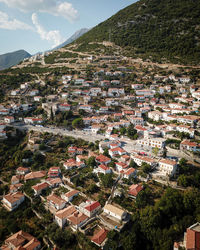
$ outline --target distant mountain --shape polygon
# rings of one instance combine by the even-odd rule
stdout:
[[[173,62],[178,61],[185,63],[200,63],[200,7],[199,0],[140,0],[120,11],[107,20],[101,23],[92,29],[77,40],[76,43],[81,44],[80,48],[86,48],[93,42],[111,41],[125,49],[129,56],[152,58],[159,62],[163,57]]]
[[[80,37],[84,34],[90,30],[86,28],[83,28],[77,31],[68,39],[63,43],[59,45],[52,50],[55,50],[61,48],[71,43]]]
[[[24,50],[20,50],[13,52],[0,55],[0,70],[6,69],[17,64],[23,60],[23,59],[31,57],[31,55],[29,53]]]

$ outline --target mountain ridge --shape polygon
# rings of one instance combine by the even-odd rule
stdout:
[[[81,28],[83,29],[78,30],[70,37],[64,42],[61,44],[52,49],[51,51],[54,50],[56,50],[65,46],[71,43],[77,39],[90,30],[91,29],[85,28]]]
[[[22,49],[23,50],[19,50],[12,52],[7,53],[0,55],[0,70],[3,70],[13,66],[17,64],[23,60],[23,59],[31,57],[31,54],[30,54],[26,51]]]

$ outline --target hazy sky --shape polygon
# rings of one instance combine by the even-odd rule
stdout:
[[[52,48],[69,38],[73,33],[82,28],[91,28],[110,17],[121,9],[137,1],[135,0],[0,0],[0,54],[2,54],[16,50],[23,49],[32,54]]]

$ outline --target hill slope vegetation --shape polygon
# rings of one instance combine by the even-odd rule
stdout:
[[[125,8],[104,22],[101,23],[78,39],[76,42],[80,43],[99,42],[110,39],[114,43],[127,49],[127,50],[131,56],[135,56],[154,57],[159,60],[163,57],[173,62],[192,63],[199,63],[200,53],[200,7],[199,0],[167,0],[163,1],[157,0],[141,0]]]

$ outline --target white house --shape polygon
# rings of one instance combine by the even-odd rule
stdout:
[[[113,217],[113,218],[118,220],[121,221],[126,217],[127,213],[123,210],[117,207],[110,204],[106,204],[104,207],[104,213],[105,213],[110,216]]]
[[[98,173],[109,174],[112,172],[111,168],[110,168],[103,164],[99,165],[95,170],[94,168],[94,173]]]
[[[80,192],[79,191],[74,189],[75,190],[72,190],[66,193],[61,197],[68,202],[71,202],[72,201],[74,197],[78,196],[78,195]]]
[[[42,96],[34,96],[34,101],[39,102],[42,98]]]
[[[68,207],[58,211],[55,214],[55,220],[59,227],[64,228],[62,227],[66,224],[68,217],[72,215],[77,211],[73,205],[69,206]]]
[[[52,194],[48,196],[47,199],[47,203],[48,207],[51,207],[56,209],[57,210],[63,209],[65,207],[66,203],[66,201],[60,197],[54,194]]]
[[[101,208],[101,206],[99,202],[97,201],[87,201],[85,202],[80,204],[79,207],[80,212],[81,212],[87,216],[90,217],[94,216]]]
[[[121,96],[125,94],[124,89],[125,88],[109,88],[108,91],[108,96],[111,97],[117,97]]]
[[[92,106],[88,105],[80,105],[79,110],[83,110],[87,112],[92,112],[93,108],[92,110]]]
[[[19,192],[14,192],[16,193],[10,193],[4,196],[2,201],[3,205],[8,211],[12,211],[17,208],[18,208],[18,207],[25,199],[25,197],[23,193]]]
[[[40,118],[27,117],[25,118],[24,119],[24,123],[27,124],[40,124],[44,121]]]
[[[128,179],[130,179],[132,177],[136,177],[137,173],[137,170],[133,168],[128,168],[128,169],[124,171],[123,176],[123,178]]]
[[[142,163],[146,163],[152,166],[155,164],[155,160],[149,157],[137,155],[133,155],[135,156],[132,156],[133,161],[139,166],[143,165],[142,164]]]
[[[186,150],[195,152],[199,152],[200,150],[200,145],[195,142],[192,142],[188,140],[185,140],[181,142],[180,147],[181,150]]]
[[[33,186],[32,187],[33,191],[34,189],[34,195],[37,196],[41,194],[43,190],[46,190],[49,186],[49,184],[45,182],[37,184]]]
[[[69,224],[71,225],[73,229],[78,230],[78,228],[79,228],[87,222],[89,218],[84,214],[78,211],[76,211],[76,212],[69,216],[68,219]]]
[[[13,116],[6,116],[4,119],[5,123],[9,124],[14,122],[15,120]]]
[[[164,159],[163,159],[159,161],[159,170],[163,175],[167,175],[172,176],[176,173],[177,166],[177,162],[172,160]]]
[[[64,103],[59,105],[59,110],[62,112],[69,111],[71,109],[71,105],[67,104],[68,103]]]
[[[39,94],[39,90],[35,89],[34,89],[29,92],[29,96],[37,96],[35,95]]]

